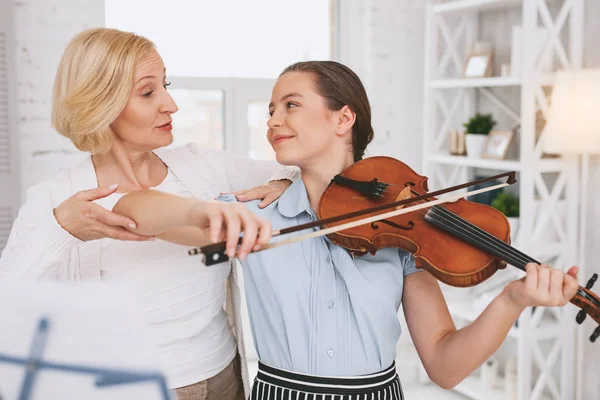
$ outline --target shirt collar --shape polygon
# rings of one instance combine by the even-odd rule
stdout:
[[[290,218],[296,217],[303,212],[308,212],[312,217],[314,214],[309,201],[304,183],[301,177],[297,177],[288,188],[281,196],[278,202],[278,211],[284,216]]]

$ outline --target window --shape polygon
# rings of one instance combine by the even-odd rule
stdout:
[[[175,132],[173,145],[178,146],[190,142],[197,142],[201,147],[221,149],[224,148],[224,128],[223,124],[224,94],[223,90],[173,88],[170,92],[179,109],[178,113],[175,118]],[[202,135],[196,134],[202,131]]]

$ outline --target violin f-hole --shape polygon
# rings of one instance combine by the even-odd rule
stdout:
[[[407,226],[403,226],[392,221],[383,219],[385,220],[383,220],[378,221],[374,222],[371,223],[371,228],[374,230],[378,230],[379,228],[380,227],[376,224],[379,222],[383,223],[390,226],[398,229],[407,231],[413,229],[415,225],[413,221],[409,221]]]

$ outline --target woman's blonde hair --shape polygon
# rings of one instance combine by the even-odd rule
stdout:
[[[95,28],[81,32],[70,41],[60,62],[54,84],[52,104],[52,126],[62,135],[70,139],[78,149],[95,154],[108,152],[112,144],[113,135],[110,125],[120,114],[126,105],[132,89],[135,72],[140,61],[156,47],[150,40],[133,33],[105,28]]]

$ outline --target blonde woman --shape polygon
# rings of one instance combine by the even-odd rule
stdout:
[[[278,197],[298,174],[297,170],[284,168],[276,163],[252,161],[221,152],[204,150],[192,145],[172,150],[163,148],[172,142],[173,114],[179,110],[167,90],[165,66],[151,41],[137,35],[112,29],[99,28],[85,31],[76,36],[67,47],[59,66],[54,86],[52,122],[57,131],[70,139],[77,148],[91,154],[83,162],[29,189],[26,202],[20,211],[0,261],[0,280],[15,277],[42,279],[125,281],[131,284],[143,307],[148,324],[148,333],[158,346],[170,386],[176,389],[180,399],[243,399],[248,389],[243,352],[240,322],[232,327],[228,320],[239,321],[235,282],[226,285],[231,269],[227,262],[215,268],[206,268],[195,258],[187,256],[187,247],[134,233],[135,221],[109,211],[125,193],[151,188],[189,198],[193,205],[195,220],[200,228],[212,226],[214,238],[220,235],[221,222],[227,223],[232,253],[240,233],[244,231],[245,240],[238,254],[243,257],[257,244],[266,243],[270,234],[270,225],[241,206],[210,201],[222,193],[260,185],[244,195],[246,199],[263,198],[265,205]],[[229,318],[223,307],[228,291],[234,301]],[[199,228],[195,233],[200,244],[208,240]]]

